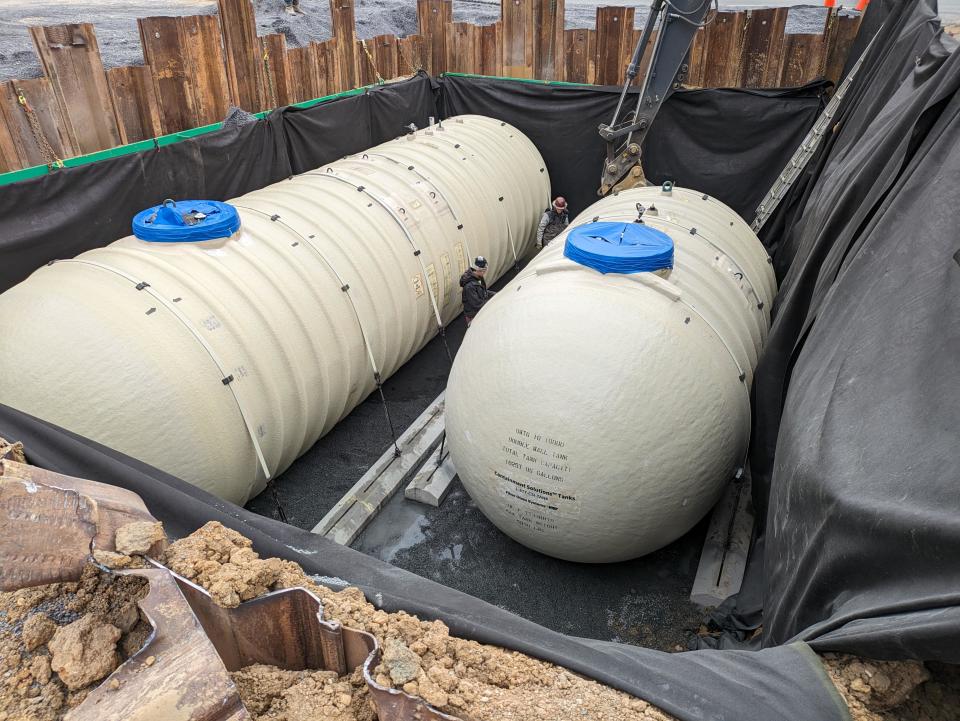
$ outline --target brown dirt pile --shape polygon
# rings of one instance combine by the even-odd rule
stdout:
[[[297,564],[279,559],[259,559],[248,539],[214,521],[169,547],[166,559],[169,568],[206,588],[218,603],[230,607],[274,589],[303,586],[323,600],[325,617],[371,633],[385,646],[385,661],[376,671],[379,682],[420,696],[444,712],[481,721],[509,719],[581,719],[585,721],[667,721],[670,717],[643,701],[584,678],[562,668],[513,652],[452,637],[443,622],[427,622],[405,613],[388,613],[374,608],[355,587],[336,592],[311,580]],[[239,672],[238,682],[245,701],[259,719],[294,721],[311,718],[329,718],[341,721],[368,721],[373,718],[360,673],[340,682],[321,672],[297,673],[266,667],[252,667]]]
[[[150,633],[150,627],[141,616],[136,602],[148,592],[146,579],[134,577],[115,577],[102,572],[91,564],[86,567],[79,582],[47,585],[0,595],[0,721],[28,719],[39,721],[53,721],[81,702],[92,689],[124,660],[142,647]]]
[[[960,716],[960,667],[931,663],[929,669],[917,661],[873,661],[845,655],[826,654],[823,658],[829,676],[846,702],[855,721],[956,721]]]

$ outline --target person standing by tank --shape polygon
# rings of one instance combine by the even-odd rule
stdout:
[[[544,212],[539,224],[537,235],[537,250],[545,247],[569,225],[569,217],[567,203],[563,196],[558,196],[553,201],[552,205]]]
[[[488,268],[488,261],[482,256],[477,256],[473,264],[461,277],[459,282],[462,289],[462,298],[464,314],[468,329],[473,319],[487,301],[496,294],[486,288],[485,276]]]

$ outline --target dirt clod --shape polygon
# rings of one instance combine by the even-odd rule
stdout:
[[[155,544],[166,539],[161,522],[139,521],[123,525],[116,530],[115,546],[118,553],[128,555],[143,555],[148,553]]]
[[[103,622],[89,614],[70,624],[57,629],[48,645],[52,655],[51,667],[70,690],[77,690],[103,678],[113,671],[120,664],[116,646],[122,631],[113,625]]]
[[[22,638],[23,644],[27,651],[32,651],[48,642],[52,637],[58,626],[48,617],[40,612],[29,616],[23,626],[22,633]]]

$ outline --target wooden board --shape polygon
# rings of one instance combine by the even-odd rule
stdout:
[[[186,50],[188,76],[191,83],[198,126],[222,121],[226,116],[230,106],[227,79],[219,19],[213,15],[197,15],[178,17],[181,26],[181,34]]]
[[[565,41],[565,79],[570,82],[593,83],[595,78],[596,32],[590,29],[574,29],[565,31],[564,35]]]
[[[429,51],[425,38],[419,34],[415,34],[399,39],[397,44],[398,62],[398,69],[401,74],[411,74],[427,67]]]
[[[479,26],[470,23],[460,22],[447,25],[447,39],[446,43],[447,55],[446,67],[449,72],[456,72],[476,74],[480,73],[482,69],[482,39]]]
[[[480,73],[486,75],[503,76],[502,53],[502,23],[498,21],[480,28],[481,62]]]
[[[394,79],[405,73],[400,71],[398,63],[397,38],[392,34],[377,35],[367,44],[373,55],[376,67],[382,77],[386,80]]]
[[[748,11],[745,28],[743,32],[743,46],[740,55],[739,79],[738,86],[747,88],[768,87],[776,86],[778,80],[788,8],[787,7],[761,9]]]
[[[736,87],[739,80],[740,57],[746,21],[746,12],[720,12],[706,30],[707,34],[705,42],[705,62],[702,81],[703,87]]]
[[[81,155],[120,145],[120,136],[114,116],[97,40],[92,23],[48,26],[33,26],[29,31],[42,67],[50,82],[61,111],[71,143]]]
[[[657,37],[657,31],[655,30],[648,39],[647,44],[641,57],[634,85],[640,85],[643,83],[653,52]],[[642,36],[642,30],[634,30],[634,39],[624,60],[624,66],[626,67],[632,59],[632,53]]]
[[[358,66],[357,62],[354,0],[330,0],[333,38],[336,42],[337,65],[339,82],[336,91],[347,90],[357,87],[359,83]]]
[[[622,85],[627,63],[634,47],[634,7],[598,7],[596,12],[597,44],[596,76],[595,83],[603,85]]]
[[[127,144],[159,136],[163,133],[158,101],[151,66],[127,66],[112,68],[107,71],[107,80],[116,120],[122,143]]]
[[[281,33],[275,33],[260,37],[261,49],[261,56],[264,60],[266,87],[266,98],[270,107],[282,107],[295,102],[291,74],[289,69],[286,42],[286,37]]]
[[[785,35],[777,85],[781,87],[789,87],[801,85],[815,79],[819,74],[822,61],[824,44],[822,35],[815,33],[808,34],[789,34]]]
[[[703,87],[703,80],[705,59],[706,39],[706,28],[699,28],[696,33],[692,44],[689,59],[689,69],[684,84],[693,87]],[[709,19],[710,13],[707,14]]]
[[[255,15],[251,0],[218,0],[218,5],[227,72],[229,94],[231,103],[250,112],[256,112],[265,109],[264,91],[265,81],[257,37]]]
[[[534,43],[535,30],[534,19],[534,0],[501,0],[501,15],[503,26],[503,74],[508,77],[533,78],[535,70]]]
[[[183,28],[179,17],[152,17],[139,19],[138,24],[145,61],[152,68],[163,133],[172,133],[198,126],[199,122],[193,89],[188,67],[189,62],[182,33]]]
[[[426,70],[433,75],[439,75],[447,70],[446,63],[447,58],[446,45],[447,36],[445,27],[452,22],[452,0],[417,0],[418,30],[424,41],[427,51]]]
[[[564,0],[533,0],[534,36],[534,77],[543,80],[565,80],[564,37]]]
[[[50,163],[53,159],[45,154],[41,144],[32,130],[28,114],[18,101],[17,88],[21,89],[28,106],[35,115],[39,130],[46,139],[54,155],[61,160],[78,154],[66,130],[67,124],[63,117],[61,107],[48,78],[33,79],[0,83],[0,111],[6,131],[2,146],[5,164],[18,163],[15,169]],[[13,153],[17,156],[14,162]]]
[[[314,97],[320,97],[341,91],[340,80],[341,75],[339,65],[338,43],[334,38],[320,43],[313,43],[315,50],[315,58],[317,81],[317,93]]]
[[[287,65],[290,76],[294,102],[302,102],[318,96],[315,77],[311,69],[315,57],[308,45],[304,47],[290,48],[287,52]]]
[[[825,39],[826,47],[822,71],[823,76],[837,85],[842,81],[842,72],[851,47],[858,31],[862,15],[852,16],[841,16],[832,10],[826,21]]]

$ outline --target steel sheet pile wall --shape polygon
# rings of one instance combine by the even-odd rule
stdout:
[[[466,115],[232,200],[242,218],[241,230],[231,238],[199,243],[149,243],[131,237],[44,268],[0,297],[0,400],[143,460],[226,498],[240,503],[262,490],[269,474],[278,474],[427,342],[461,311],[458,277],[477,253],[489,258],[491,281],[527,252],[550,186],[541,156],[523,135],[503,122]]]
[[[750,430],[749,387],[767,328],[775,284],[767,253],[743,220],[721,202],[689,189],[647,187],[620,192],[589,207],[477,316],[454,362],[446,397],[447,429],[452,458],[465,487],[486,515],[508,535],[536,550],[568,560],[586,562],[622,561],[648,553],[683,535],[713,506],[724,484],[742,467]],[[668,234],[676,251],[672,269],[656,273],[603,274],[564,257],[564,241],[574,228],[597,221],[633,222],[639,204],[645,207],[643,226]],[[483,397],[483,412],[478,414],[474,399]]]

